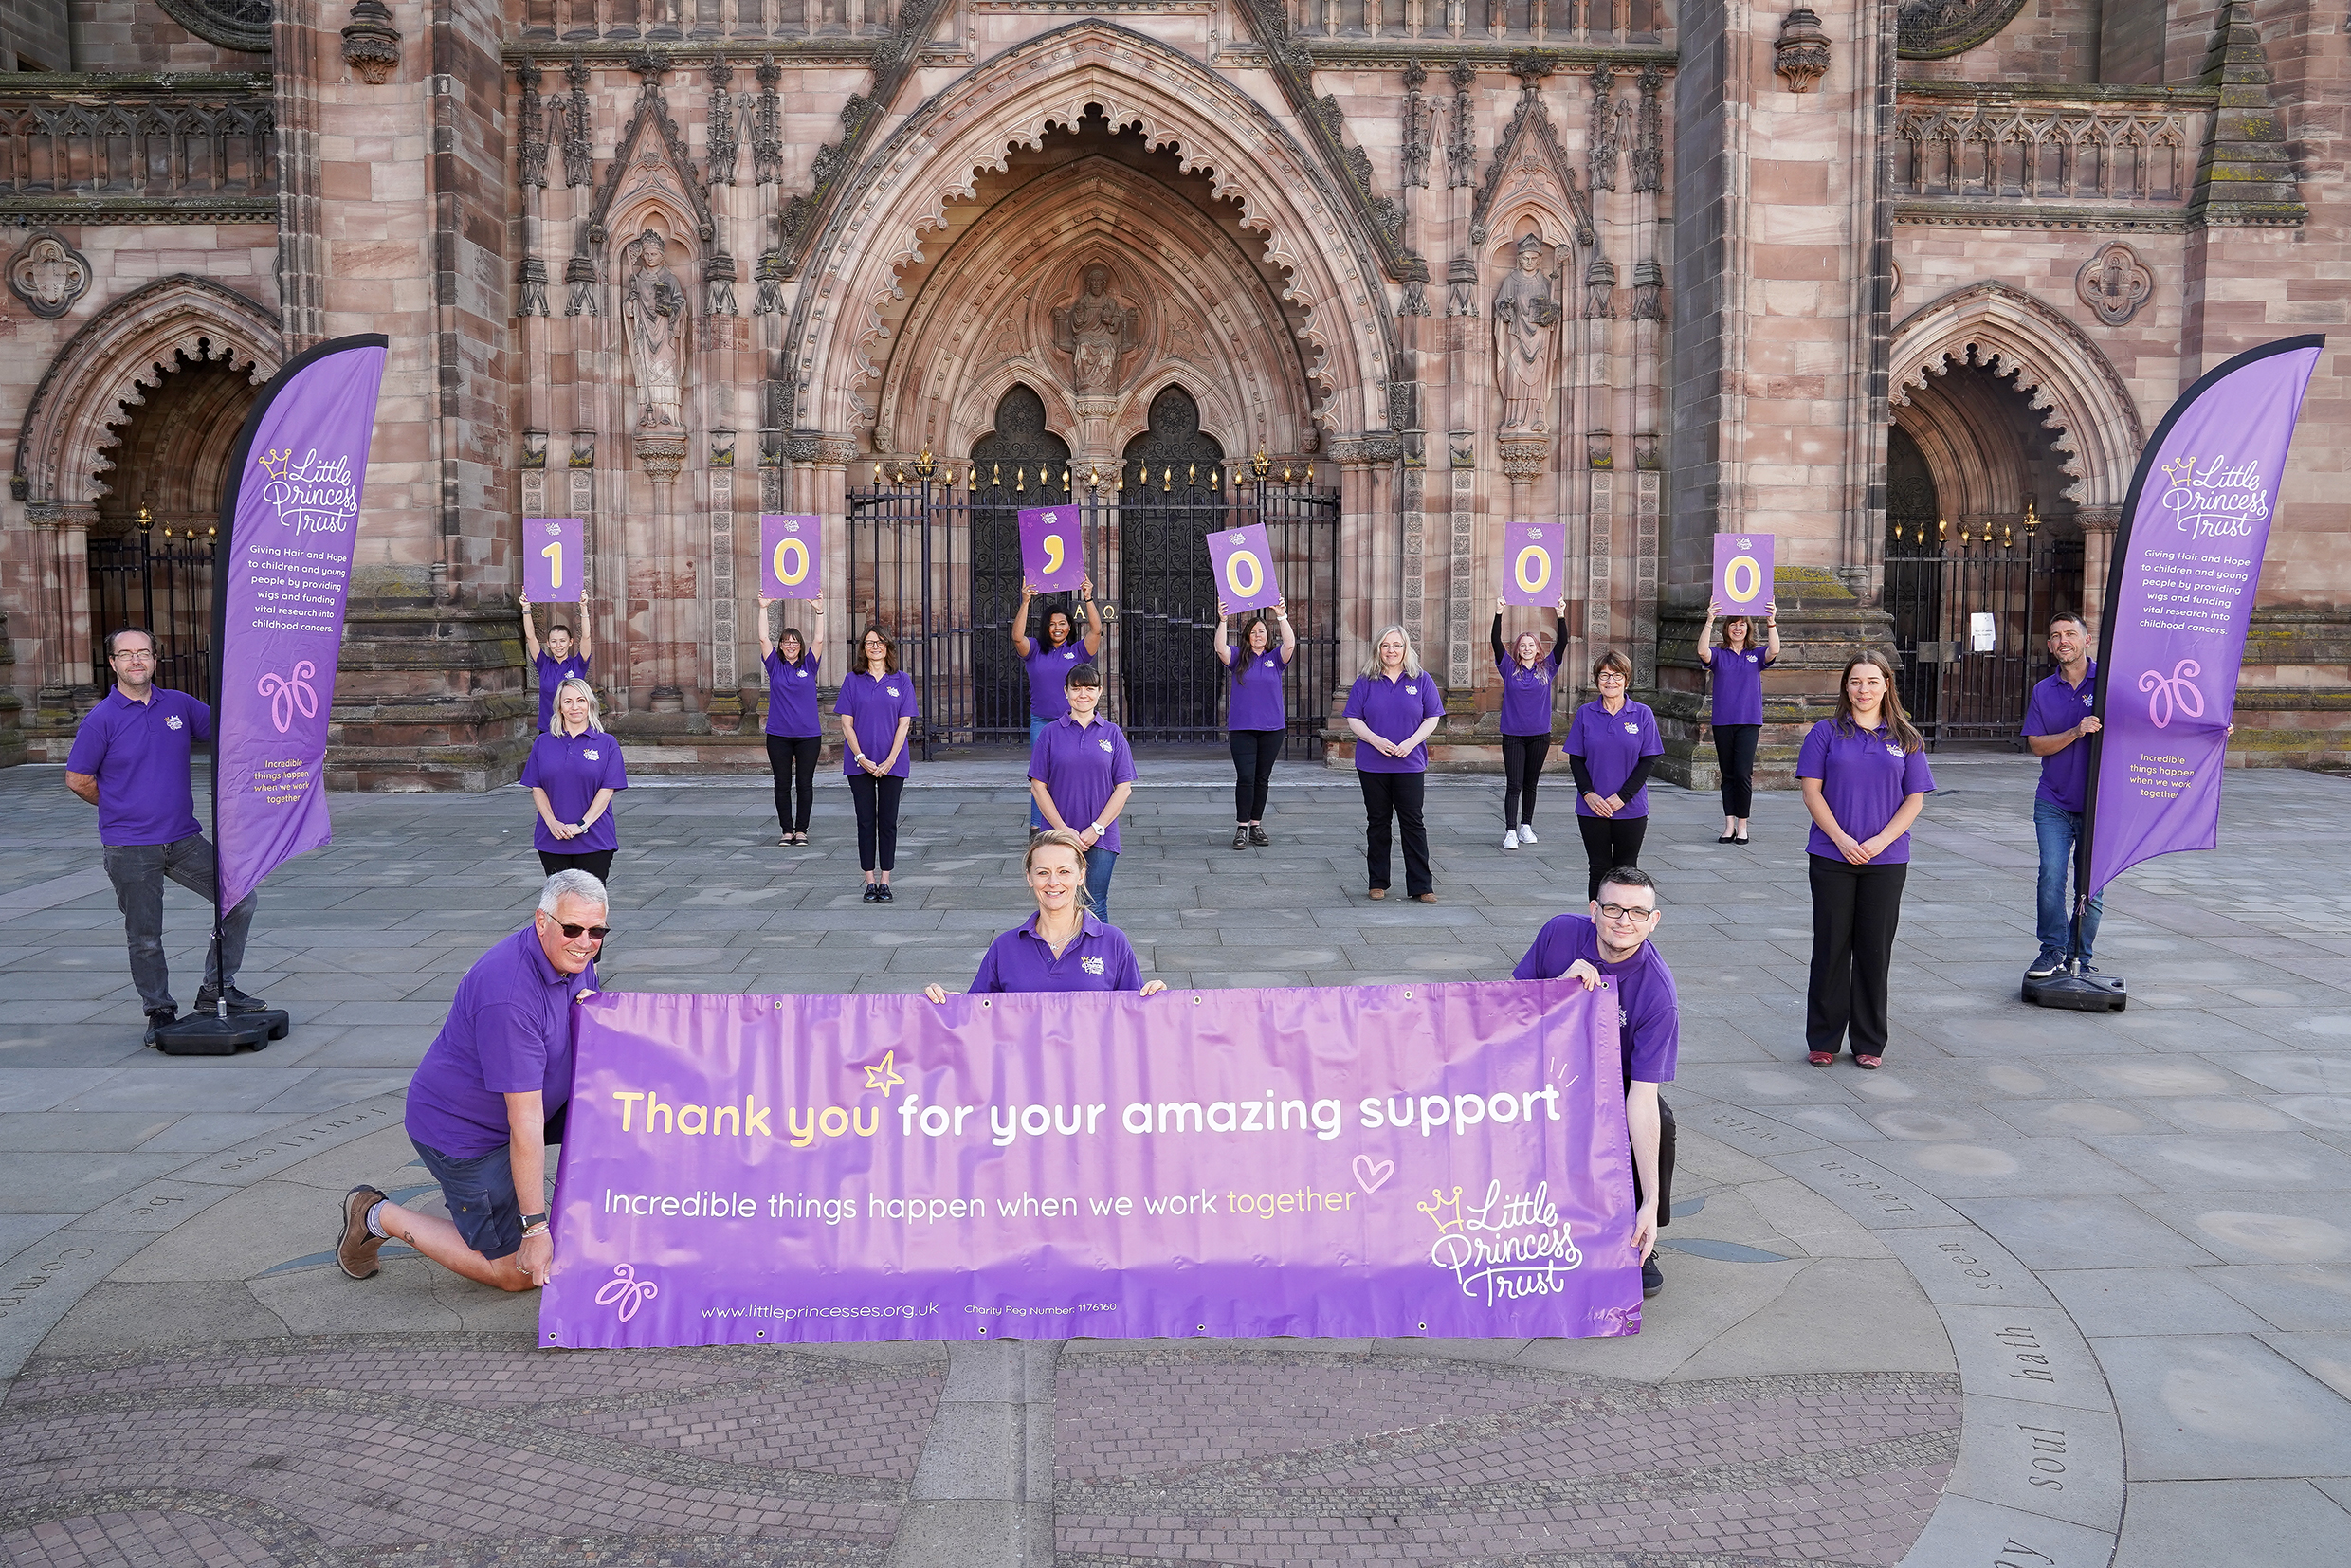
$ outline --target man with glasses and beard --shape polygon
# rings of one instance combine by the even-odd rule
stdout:
[[[1626,1113],[1631,1137],[1637,1212],[1632,1242],[1641,1254],[1644,1298],[1655,1297],[1662,1288],[1662,1272],[1655,1254],[1658,1229],[1669,1221],[1676,1130],[1671,1110],[1660,1096],[1660,1084],[1673,1079],[1678,1052],[1678,1003],[1674,980],[1661,955],[1648,942],[1661,920],[1657,892],[1650,875],[1634,867],[1618,867],[1605,872],[1588,916],[1564,912],[1546,922],[1512,975],[1517,980],[1577,977],[1589,992],[1607,980],[1616,986]]]
[[[343,1199],[337,1263],[352,1279],[373,1277],[383,1242],[397,1236],[426,1257],[469,1279],[512,1292],[544,1285],[553,1262],[553,1242],[544,1202],[547,1146],[559,1142],[574,1075],[570,1004],[597,989],[594,960],[606,933],[608,896],[603,884],[590,872],[573,867],[546,879],[532,925],[503,939],[474,964],[457,989],[447,1019],[412,1079],[404,1118],[411,1144],[440,1185],[449,1217],[442,1219],[407,1211],[372,1185],[355,1187]]]

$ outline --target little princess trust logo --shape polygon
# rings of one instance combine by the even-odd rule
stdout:
[[[358,487],[353,478],[349,457],[320,458],[315,448],[298,461],[291,449],[271,449],[254,460],[268,478],[261,492],[280,521],[299,535],[349,532],[358,509]]]
[[[1462,1187],[1431,1190],[1434,1202],[1415,1205],[1437,1227],[1431,1252],[1431,1265],[1452,1273],[1465,1296],[1483,1297],[1485,1306],[1522,1298],[1563,1293],[1567,1287],[1565,1275],[1580,1267],[1582,1256],[1542,1181],[1530,1193],[1504,1195],[1500,1180],[1494,1180],[1482,1205],[1464,1207]]]
[[[2232,464],[2224,455],[2205,460],[2185,454],[2177,460],[2160,463],[2166,485],[2156,503],[2169,514],[2181,534],[2190,538],[2249,538],[2271,515],[2270,483],[2263,478],[2258,461]]]
[[[634,1266],[625,1263],[615,1266],[612,1278],[600,1287],[593,1298],[595,1304],[613,1308],[619,1321],[626,1322],[633,1317],[645,1302],[657,1298],[660,1293],[658,1285],[649,1279],[639,1279]]]

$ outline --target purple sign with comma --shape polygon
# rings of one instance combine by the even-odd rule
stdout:
[[[2094,894],[2131,865],[2157,855],[2215,847],[2227,735],[2249,624],[2291,437],[2324,337],[2287,338],[2237,356],[2207,374],[2176,403],[2142,452],[2118,535],[2104,607],[2096,706],[2103,727],[2093,757],[2087,888]]]
[[[574,603],[581,598],[583,579],[582,560],[583,520],[575,518],[525,518],[522,523],[522,551],[525,596],[538,604]]]
[[[1637,1333],[1641,1305],[1615,994],[1569,980],[1192,993],[1044,994],[734,996],[604,993],[575,1006],[576,1069],[555,1208],[556,1261],[539,1314],[542,1344],[603,1347],[920,1340],[1307,1336],[1591,1337]]]
[[[1023,509],[1018,512],[1018,530],[1025,581],[1030,588],[1044,593],[1065,592],[1078,588],[1086,576],[1082,533],[1083,510],[1075,504]]]
[[[308,350],[283,368],[262,392],[233,448],[214,588],[220,681],[216,695],[216,814],[219,907],[232,908],[278,865],[332,838],[322,774],[350,577],[387,339],[371,335],[336,339]]]

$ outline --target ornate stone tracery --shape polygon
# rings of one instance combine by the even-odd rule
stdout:
[[[2154,273],[2129,245],[2115,240],[2101,247],[2079,269],[2076,279],[2077,296],[2110,328],[2127,324],[2153,294],[2155,283]]]

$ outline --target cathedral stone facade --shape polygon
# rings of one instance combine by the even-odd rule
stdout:
[[[1000,645],[1020,574],[1008,519],[1031,501],[1081,508],[1096,589],[1112,607],[1113,711],[1148,737],[1206,738],[1217,718],[1196,672],[1215,613],[1201,535],[1267,520],[1316,657],[1292,700],[1309,740],[1379,628],[1400,623],[1450,694],[1441,758],[1477,767],[1495,742],[1487,638],[1510,521],[1561,529],[1570,673],[1624,648],[1684,779],[1709,781],[1697,635],[1716,532],[1775,534],[1786,662],[1773,679],[1764,770],[1780,773],[1851,647],[1897,653],[1910,704],[1944,742],[2013,734],[2049,610],[2095,606],[2140,444],[2178,392],[2233,352],[2289,333],[2340,329],[2351,292],[2351,45],[2342,6],[2304,0],[11,0],[0,4],[0,428],[12,461],[0,518],[0,760],[57,758],[105,680],[97,641],[117,624],[157,628],[171,684],[199,680],[227,451],[261,381],[309,344],[360,331],[391,337],[335,711],[333,781],[369,790],[484,788],[515,777],[536,713],[517,614],[524,518],[586,520],[586,622],[609,719],[640,768],[754,766],[762,694],[756,624],[761,512],[820,514],[833,642],[870,618],[904,634],[943,744],[1017,733]],[[2330,355],[2313,382],[2260,592],[2233,756],[2247,763],[2351,762],[2351,489],[2342,478],[2351,361]]]

